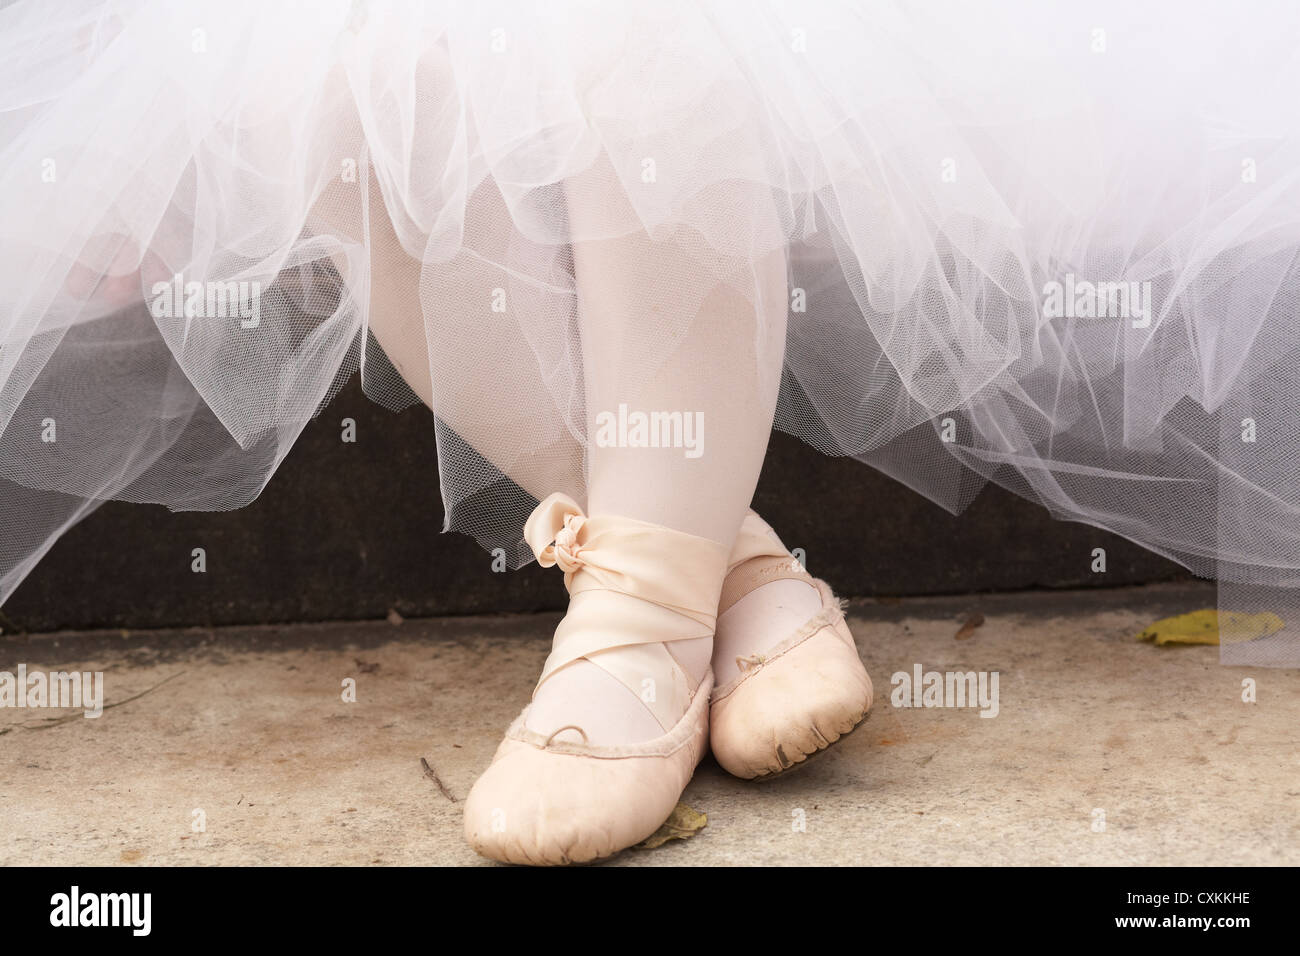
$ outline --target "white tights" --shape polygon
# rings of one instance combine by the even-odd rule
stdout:
[[[588,515],[625,515],[730,545],[753,493],[766,450],[779,386],[787,312],[786,263],[781,250],[755,260],[720,257],[694,235],[650,238],[645,232],[620,234],[612,224],[626,199],[612,172],[600,166],[566,184],[567,211],[574,234],[607,237],[572,244],[587,416],[586,478]],[[371,274],[370,329],[407,383],[463,439],[512,478],[512,438],[529,425],[516,414],[494,414],[490,396],[438,392],[430,372],[429,343],[432,339],[441,362],[457,361],[447,350],[464,349],[461,361],[483,363],[491,347],[430,333],[421,320],[422,263],[401,248],[373,188],[370,221]],[[629,743],[659,736],[666,731],[633,693],[597,666],[581,659],[550,676],[536,692],[529,718],[529,728],[545,734],[572,724],[583,728],[591,744]],[[616,421],[622,405],[630,413],[680,413],[703,427],[692,435],[694,448],[621,447],[596,441],[601,413]],[[712,638],[671,643],[670,652],[697,685],[710,663]],[[557,489],[564,473],[539,476],[535,468],[519,482],[538,499]]]

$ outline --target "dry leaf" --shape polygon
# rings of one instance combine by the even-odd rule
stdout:
[[[680,801],[675,807],[670,816],[655,833],[634,847],[638,849],[654,849],[671,840],[689,838],[707,825],[707,816],[694,810]]]
[[[967,617],[967,618],[955,635],[954,640],[964,640],[969,638],[985,621],[984,616],[980,613],[976,612]]]
[[[1205,609],[1156,621],[1136,636],[1138,640],[1154,640],[1158,646],[1170,643],[1212,645],[1240,643],[1268,636],[1283,629],[1286,625],[1278,615],[1271,613],[1246,614],[1239,612],[1223,612],[1213,609]]]

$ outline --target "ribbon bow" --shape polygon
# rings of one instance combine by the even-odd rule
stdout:
[[[582,546],[578,537],[588,518],[574,500],[561,493],[554,493],[538,505],[525,524],[524,536],[541,567],[559,566],[567,575],[585,566],[581,556]]]

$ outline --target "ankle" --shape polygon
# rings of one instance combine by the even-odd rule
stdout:
[[[542,566],[560,565],[570,594],[570,609],[556,631],[553,648],[534,693],[534,703],[525,722],[529,729],[544,735],[563,730],[567,737],[615,738],[618,743],[636,742],[669,732],[684,717],[709,670],[717,605],[726,565],[726,549],[717,542],[634,519],[610,516],[588,519],[571,499],[554,494],[536,508],[524,531]]]

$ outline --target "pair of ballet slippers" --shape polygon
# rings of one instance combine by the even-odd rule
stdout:
[[[586,862],[612,855],[649,837],[668,818],[708,747],[725,770],[744,779],[768,778],[789,770],[851,731],[867,715],[873,691],[838,601],[825,583],[808,575],[758,514],[748,512],[730,554],[715,542],[653,524],[613,516],[587,517],[569,497],[556,493],[537,506],[524,530],[541,566],[561,566],[571,603],[537,686],[567,664],[581,658],[600,666],[638,695],[666,730],[662,736],[632,745],[600,746],[540,734],[527,727],[528,708],[512,723],[491,764],[472,789],[465,806],[464,828],[467,841],[480,854],[505,862],[551,865]],[[695,687],[667,648],[672,642],[712,635],[718,617],[759,586],[779,579],[805,580],[821,595],[821,609],[793,632],[739,661],[736,676],[715,687],[711,669]]]

